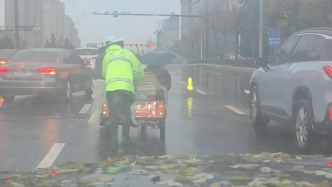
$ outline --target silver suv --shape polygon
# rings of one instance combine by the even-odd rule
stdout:
[[[329,135],[332,134],[332,28],[314,28],[300,31],[294,34],[288,39],[283,44],[270,60],[263,58],[256,59],[256,64],[259,68],[252,74],[250,82],[251,87],[250,94],[250,116],[256,130],[263,130],[271,120],[290,125],[296,136],[296,144],[300,150],[307,150],[310,146],[312,142],[314,133],[317,132]]]

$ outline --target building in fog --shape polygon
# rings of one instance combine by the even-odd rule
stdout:
[[[172,47],[174,47],[173,46],[178,39],[179,41],[179,18],[177,17],[170,17],[164,21],[161,27],[160,39],[159,42],[160,46],[160,50],[166,50]]]
[[[65,4],[59,0],[19,0],[19,14],[20,36],[23,41],[27,44],[27,47],[42,47],[45,45],[46,41],[51,39],[53,33],[58,43],[63,43],[67,39],[72,42],[76,44],[76,46],[80,46],[80,41],[77,30],[74,23],[69,16],[65,15]],[[5,0],[5,26],[7,29],[14,28],[15,23],[14,10],[14,0]]]

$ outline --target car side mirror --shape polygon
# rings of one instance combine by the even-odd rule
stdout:
[[[260,58],[256,59],[255,64],[259,67],[267,67],[268,61],[268,59],[264,57],[258,57]]]

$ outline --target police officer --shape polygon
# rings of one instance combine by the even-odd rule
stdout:
[[[140,62],[134,54],[128,50],[122,48],[124,47],[123,39],[114,38],[110,40],[110,46],[106,49],[105,54],[103,61],[102,68],[102,74],[105,79],[105,88],[109,111],[109,119],[106,125],[110,131],[112,150],[117,149],[118,141],[118,124],[121,117],[122,130],[125,143],[128,143],[129,139],[129,133],[131,124],[132,126],[131,113],[131,106],[134,101],[134,81],[137,80],[142,79],[144,75],[144,70]]]

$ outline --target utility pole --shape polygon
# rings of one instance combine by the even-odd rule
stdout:
[[[16,48],[18,49],[20,48],[20,44],[19,29],[19,19],[18,4],[18,0],[14,0],[14,8],[15,24],[15,36]]]
[[[300,7],[302,3],[302,0],[296,0],[292,6],[291,9],[292,20],[291,31],[293,33],[297,31],[298,23],[298,12]]]
[[[259,22],[260,20],[259,27],[259,57],[262,57],[263,55],[263,6],[264,8],[263,0],[260,0],[260,18]]]

